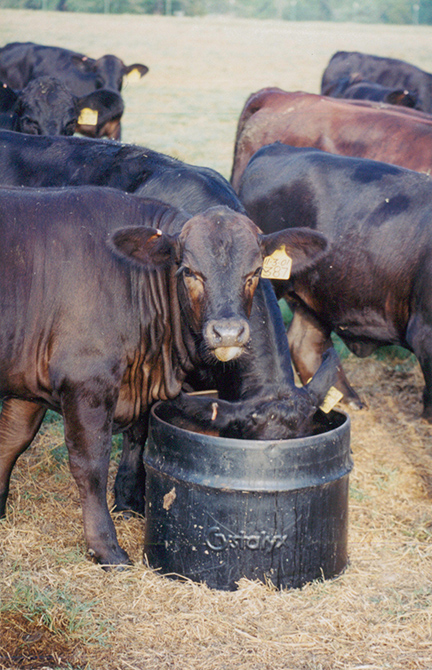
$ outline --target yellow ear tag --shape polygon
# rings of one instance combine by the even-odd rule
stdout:
[[[141,75],[140,71],[136,68],[135,68],[129,72],[126,76],[127,80],[133,82],[139,81],[141,79]]]
[[[83,125],[97,125],[98,119],[98,112],[89,108],[82,108],[78,121],[78,124]]]
[[[342,399],[343,395],[336,387],[332,386],[329,390],[320,408],[323,412],[328,413],[332,410],[337,403]]]
[[[275,250],[271,255],[264,258],[263,266],[261,278],[286,280],[289,279],[291,273],[292,261],[291,257],[287,254],[284,248]]]

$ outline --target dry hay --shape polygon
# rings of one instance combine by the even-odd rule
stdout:
[[[351,475],[349,547],[350,563],[344,574],[332,581],[311,583],[302,589],[280,592],[267,585],[242,579],[237,592],[219,592],[191,582],[170,581],[142,564],[143,520],[115,518],[120,541],[136,562],[133,568],[124,572],[106,573],[85,559],[78,495],[58,446],[62,439],[58,426],[49,424],[35,445],[20,460],[14,473],[7,520],[0,524],[2,555],[1,576],[3,609],[0,647],[1,669],[56,667],[156,670],[223,670],[230,667],[240,670],[373,670],[377,669],[430,670],[432,666],[432,511],[432,427],[420,419],[422,379],[417,363],[350,359],[344,363],[351,380],[367,401],[370,408],[352,414],[352,447],[355,466]],[[7,661],[8,655],[21,663]],[[115,466],[111,467],[111,485]]]

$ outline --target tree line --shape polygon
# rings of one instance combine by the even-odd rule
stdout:
[[[344,21],[369,23],[418,24],[432,24],[432,0],[0,0],[0,8],[14,8],[103,13],[156,14],[193,16],[211,14],[228,14],[236,17],[278,19],[296,21]]]

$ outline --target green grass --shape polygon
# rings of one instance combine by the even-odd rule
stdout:
[[[14,572],[14,584],[9,590],[7,601],[0,603],[0,614],[13,613],[19,613],[29,622],[37,622],[55,634],[78,639],[86,644],[95,644],[106,647],[108,638],[115,626],[107,619],[96,621],[93,612],[94,608],[100,603],[96,600],[84,600],[76,596],[73,590],[73,581],[67,580],[61,587],[41,586],[35,583],[33,579],[16,565]]]

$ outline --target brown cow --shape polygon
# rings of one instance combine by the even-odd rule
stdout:
[[[263,146],[277,141],[297,147],[312,147],[332,153],[378,160],[415,170],[429,173],[432,168],[432,116],[416,110],[366,101],[343,100],[301,92],[286,92],[278,88],[265,88],[250,96],[244,107],[239,120],[236,138],[231,182],[236,191],[247,163],[254,153]]]
[[[292,230],[267,237],[243,214],[222,206],[212,207],[191,217],[162,203],[103,188],[84,187],[53,189],[0,189],[0,266],[0,395],[3,401],[0,417],[0,516],[4,515],[11,472],[19,455],[29,447],[49,407],[63,415],[70,468],[80,492],[85,534],[90,553],[102,564],[113,565],[129,562],[128,556],[118,543],[106,500],[106,491],[112,432],[126,430],[144,419],[152,402],[177,396],[188,371],[205,364],[214,368],[221,361],[226,369],[239,358],[245,359],[236,378],[254,386],[253,393],[232,408],[227,402],[218,409],[234,426],[245,421],[252,431],[265,436],[268,427],[304,433],[332,381],[333,357],[316,381],[304,389],[295,387],[285,337],[280,344],[278,318],[266,310],[265,285],[259,278],[264,257],[283,245],[293,258],[294,275],[312,264],[326,249],[325,237],[312,231]],[[265,383],[271,374],[273,389]]]

